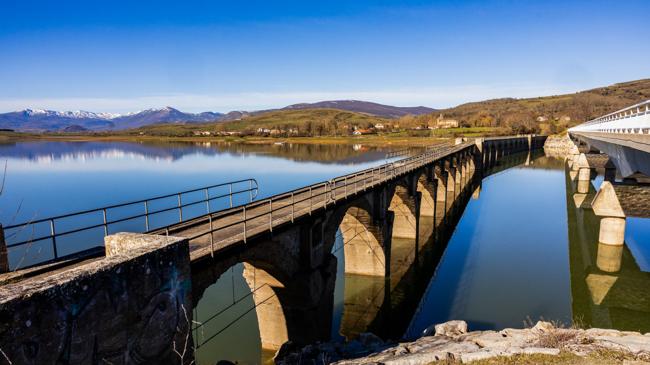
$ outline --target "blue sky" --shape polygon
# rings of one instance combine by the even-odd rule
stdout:
[[[389,1],[385,0],[275,1],[58,1],[0,0],[0,111],[35,108],[124,112],[169,105],[188,111],[256,109],[327,99],[361,99],[399,105],[453,106],[460,103],[498,97],[524,97],[569,92],[650,76],[650,27],[647,1]]]

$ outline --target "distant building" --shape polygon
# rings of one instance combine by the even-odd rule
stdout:
[[[377,124],[376,125],[375,123],[374,128],[378,130],[382,130],[386,127],[383,124],[379,123]]]
[[[459,126],[459,122],[457,120],[453,119],[446,119],[444,118],[444,114],[440,114],[434,123],[433,127],[434,129],[443,128],[456,128]]]
[[[210,136],[212,133],[209,131],[195,131],[192,133],[196,136]]]
[[[356,129],[353,133],[353,135],[364,135],[376,133],[373,130],[369,129]]]

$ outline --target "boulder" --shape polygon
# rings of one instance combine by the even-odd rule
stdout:
[[[467,333],[467,322],[460,320],[454,320],[435,325],[435,336],[444,336],[453,337],[461,335]]]
[[[551,331],[555,329],[555,327],[552,323],[544,321],[538,321],[532,329],[536,332],[541,333],[546,333]]]

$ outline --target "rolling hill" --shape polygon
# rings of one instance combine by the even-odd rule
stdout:
[[[401,121],[402,125],[412,124],[423,125],[435,123],[437,119],[457,120],[461,126],[476,127],[504,127],[516,132],[533,132],[554,133],[572,126],[631,105],[650,99],[650,78],[628,82],[620,83],[570,94],[521,99],[509,98],[489,100],[464,104],[407,120]]]
[[[284,108],[284,110],[303,109],[335,109],[367,114],[383,118],[397,118],[409,115],[421,115],[435,112],[435,109],[422,106],[412,107],[399,107],[358,100],[338,100],[334,101],[324,101],[313,103],[304,103],[291,105]]]
[[[241,120],[227,121],[215,123],[183,124],[160,124],[146,126],[142,128],[126,131],[130,134],[142,134],[158,136],[190,136],[197,131],[226,132],[241,132],[246,135],[256,133],[259,129],[266,130],[278,130],[285,134],[292,130],[294,134],[318,136],[325,135],[349,135],[353,127],[368,128],[378,123],[390,122],[390,120],[361,113],[330,109],[298,109],[296,110],[278,110],[266,112],[256,115],[249,116]]]
[[[398,107],[357,100],[343,100],[296,104],[279,109],[252,111],[233,111],[226,114],[212,112],[198,113],[185,113],[170,107],[120,115],[85,112],[62,112],[26,109],[22,111],[0,114],[0,129],[36,132],[85,132],[135,130],[167,135],[179,133],[184,134],[204,128],[222,131],[239,131],[249,133],[260,129],[296,129],[308,135],[320,135],[350,133],[352,127],[367,128],[379,122],[397,124],[402,128],[412,128],[434,126],[441,120],[445,121],[454,120],[461,126],[472,127],[494,128],[510,133],[554,133],[596,117],[639,102],[650,99],[650,78],[621,83],[570,94],[518,99],[506,98],[467,103],[455,107],[438,110],[425,107]],[[208,121],[216,124],[207,126]]]

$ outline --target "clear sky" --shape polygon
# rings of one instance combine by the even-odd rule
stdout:
[[[430,1],[407,0],[249,1],[178,1],[92,0],[65,1],[0,0],[0,112],[29,108],[123,112],[170,105],[185,111],[208,111],[250,110],[328,99],[361,99],[403,106],[420,105],[443,107],[494,97],[522,97],[571,92],[612,83],[650,77],[650,17],[648,0],[604,1]]]

